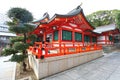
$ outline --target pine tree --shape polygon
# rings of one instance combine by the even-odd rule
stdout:
[[[25,60],[27,57],[28,56],[27,53],[26,49],[29,47],[30,43],[25,42],[28,41],[26,40],[30,38],[30,39],[32,43],[32,45],[35,41],[36,37],[35,35],[31,35],[29,38],[28,33],[31,32],[35,27],[36,26],[30,23],[33,19],[33,17],[31,13],[25,9],[19,8],[11,8],[8,12],[8,17],[12,20],[8,22],[7,23],[8,27],[9,25],[9,30],[12,32],[17,34],[17,36],[13,38],[11,38],[11,43],[10,47],[3,50],[2,53],[4,55],[11,55],[12,53],[12,56],[10,60],[10,61],[14,61],[19,63],[22,62],[23,67],[23,71],[26,71],[26,65]],[[32,38],[30,37],[34,37],[34,39]]]

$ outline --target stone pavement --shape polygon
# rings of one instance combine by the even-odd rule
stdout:
[[[83,64],[79,66],[66,71],[62,72],[46,78],[42,79],[43,80],[120,80],[120,51],[115,51],[115,52],[108,54],[103,57],[100,58],[87,63]]]
[[[9,56],[7,57],[0,57],[0,80],[15,80],[15,75],[16,67],[16,63],[14,62],[3,62],[6,61],[11,57]]]

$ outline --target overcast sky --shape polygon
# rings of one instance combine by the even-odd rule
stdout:
[[[65,14],[67,13],[78,6],[79,5],[80,5],[82,1],[82,6],[81,6],[83,9],[85,15],[100,10],[105,10],[120,9],[120,1],[118,0],[0,0],[0,13],[5,14],[6,14],[9,9],[13,7],[19,7],[24,8],[30,11],[33,15],[35,19],[40,19],[45,12],[48,12],[50,15],[51,18],[55,13],[61,14]]]

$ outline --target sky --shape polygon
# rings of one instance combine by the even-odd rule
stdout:
[[[34,18],[36,19],[40,19],[46,11],[47,12],[51,15],[49,16],[52,17],[55,13],[62,14],[66,14],[70,11],[75,8],[82,3],[81,8],[82,6],[85,15],[91,14],[93,12],[100,10],[105,10],[120,9],[120,3],[119,5],[120,1],[118,0],[0,0],[0,14],[7,14],[7,11],[12,8],[15,7],[19,7],[24,8],[28,10],[32,13]]]

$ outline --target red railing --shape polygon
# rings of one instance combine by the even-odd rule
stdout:
[[[42,59],[48,57],[58,56],[71,54],[75,54],[83,52],[93,51],[94,50],[98,50],[102,49],[102,46],[96,44],[84,46],[81,46],[81,44],[77,44],[73,43],[75,44],[71,43],[60,43],[62,44],[56,43],[45,43],[43,44],[39,42],[36,42],[34,46],[30,46],[28,50],[29,51],[30,51],[35,55],[36,55],[37,58],[41,58]]]

